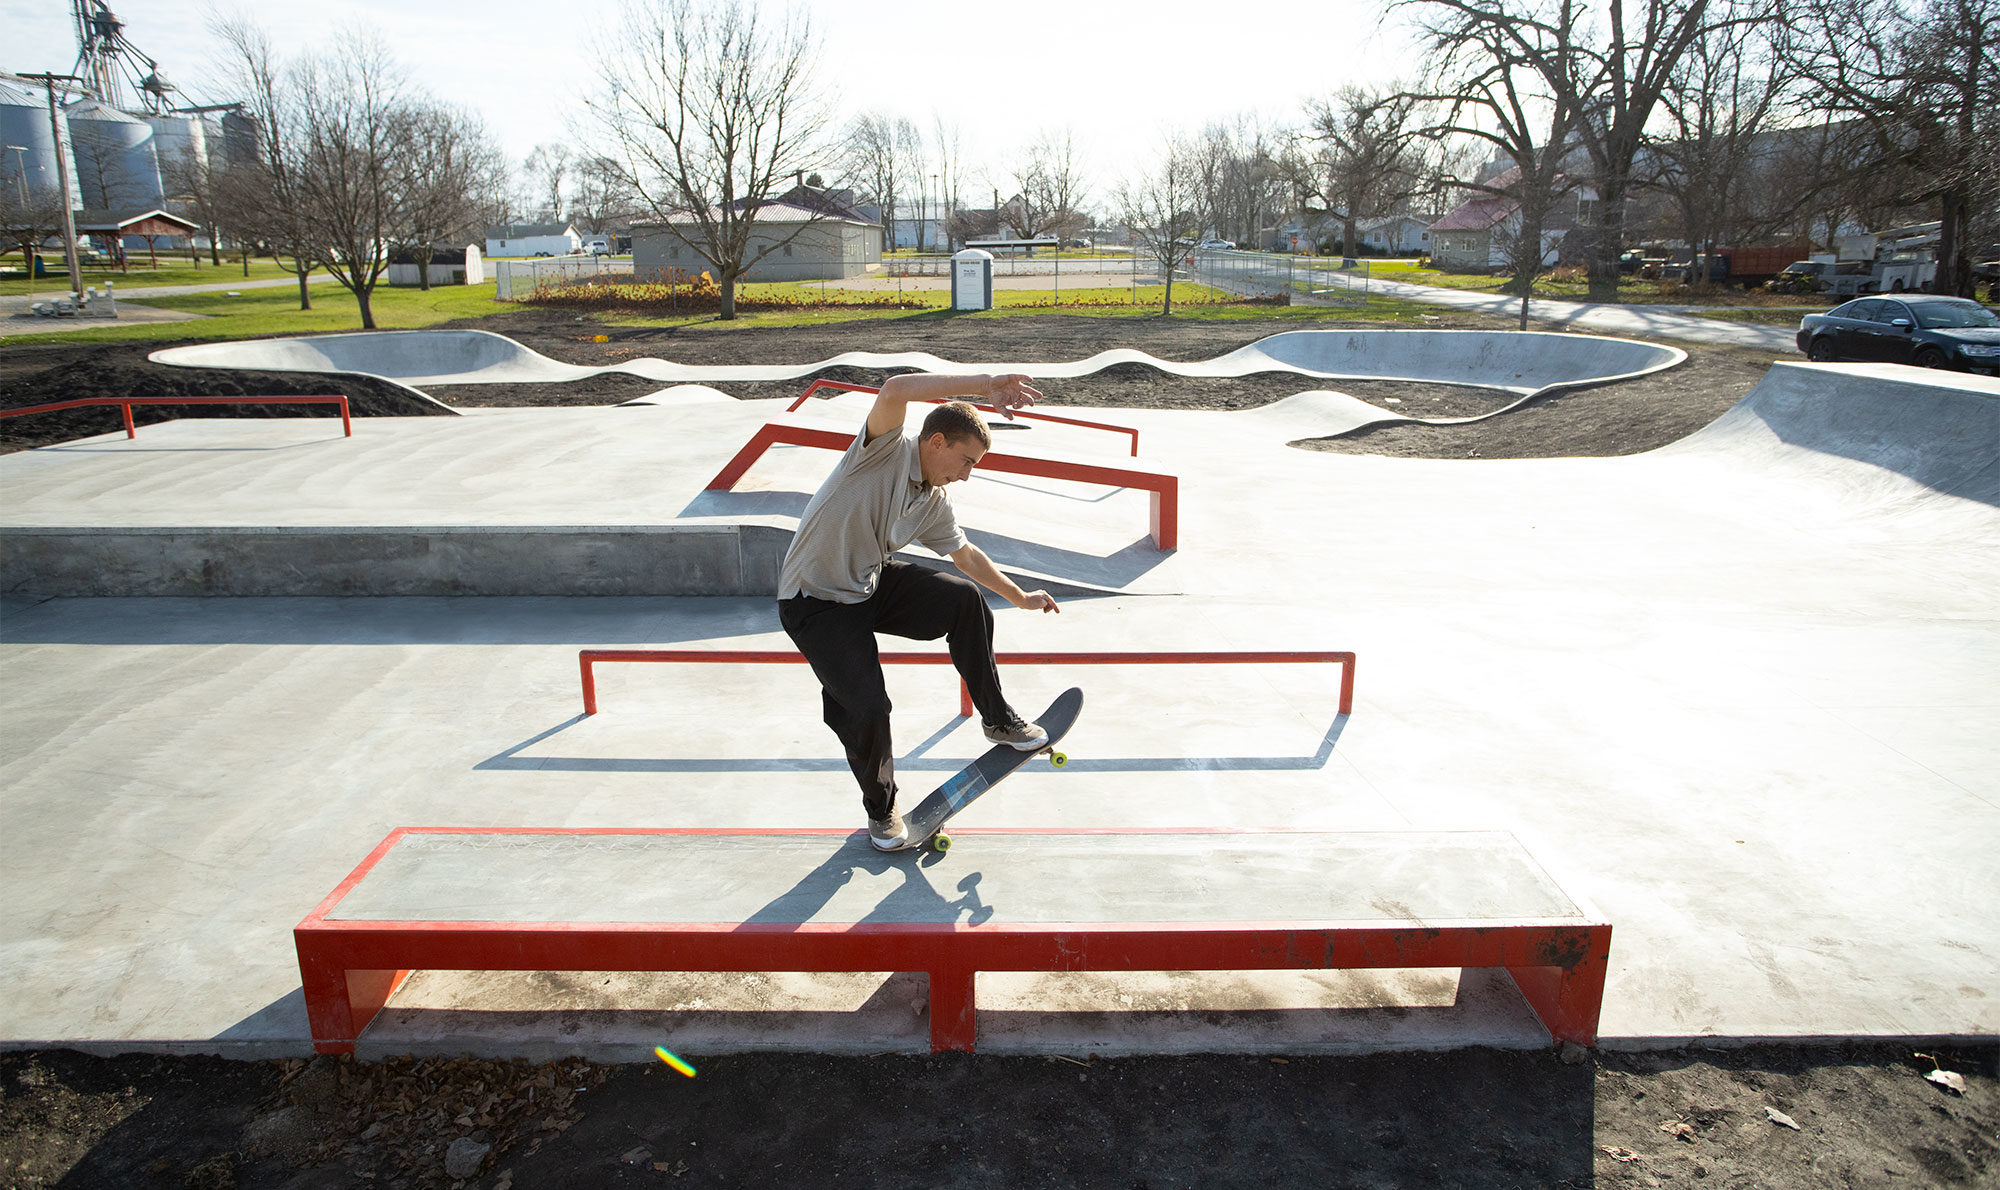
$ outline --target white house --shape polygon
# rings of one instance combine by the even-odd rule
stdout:
[[[1360,244],[1377,253],[1386,255],[1426,253],[1430,251],[1430,235],[1429,228],[1434,218],[1403,215],[1357,220],[1357,234]]]
[[[434,247],[428,264],[429,284],[434,285],[482,284],[485,278],[482,255],[477,245],[468,244],[461,247],[442,245]],[[390,285],[419,285],[418,266],[412,253],[406,250],[390,255],[386,278]]]
[[[485,255],[489,257],[525,257],[566,255],[580,251],[583,238],[572,223],[516,223],[490,227],[487,234]]]

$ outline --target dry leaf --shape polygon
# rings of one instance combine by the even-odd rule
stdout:
[[[1659,1127],[1660,1131],[1667,1133],[1681,1140],[1692,1143],[1696,1140],[1696,1130],[1691,1124],[1678,1120],[1663,1122]]]
[[[1602,1146],[1601,1149],[1614,1160],[1623,1163],[1637,1163],[1640,1159],[1639,1154],[1621,1146]]]
[[[1767,1106],[1766,1110],[1768,1119],[1773,1123],[1795,1130],[1801,1130],[1801,1126],[1791,1117],[1782,1111]]]
[[[1967,1090],[1967,1083],[1963,1076],[1959,1073],[1937,1069],[1925,1075],[1926,1079],[1956,1095],[1964,1095]]]

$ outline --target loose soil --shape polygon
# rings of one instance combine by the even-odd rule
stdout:
[[[0,1053],[0,1184],[11,1186],[347,1187],[782,1186],[1298,1186],[1811,1188],[2000,1185],[2000,1089],[1993,1050],[1925,1052],[1887,1044],[1641,1053],[1468,1051],[1355,1057],[1043,1058],[760,1055],[702,1058],[692,1081],[656,1063],[615,1066],[442,1060],[237,1062],[207,1057],[91,1057],[64,1051]],[[1122,345],[1174,360],[1202,360],[1298,324],[1071,317],[967,321],[942,315],[801,328],[619,328],[529,309],[464,323],[511,336],[556,359],[592,364],[651,355],[690,363],[809,362],[848,350],[926,350],[957,360],[1074,359]],[[1309,449],[1416,457],[1517,458],[1629,454],[1662,446],[1707,424],[1746,394],[1770,362],[1764,353],[1692,346],[1688,363],[1656,376],[1557,395],[1488,421],[1451,427],[1395,424],[1297,445]],[[396,388],[348,377],[184,371],[147,363],[145,346],[11,346],[0,361],[0,409],[85,396],[346,392],[360,417],[438,412]],[[1183,379],[1129,364],[1086,378],[1045,383],[1051,405],[1238,410],[1313,386],[1288,373],[1224,380]],[[568,385],[455,386],[430,392],[452,406],[611,404],[657,389],[651,381],[606,377]],[[1505,400],[1455,386],[1341,383],[1333,387],[1407,415],[1453,417],[1492,411]],[[118,430],[116,410],[82,410],[0,422],[0,450]],[[726,386],[737,397],[794,396],[805,381]],[[1424,326],[1504,329],[1505,320],[1446,313]],[[463,1139],[474,1173],[460,1180],[447,1172],[447,1148]],[[1940,1066],[1965,1078],[1963,1096],[1925,1078]],[[828,378],[873,384],[883,373],[831,368]],[[298,416],[284,406],[222,415]],[[140,410],[143,423],[181,411]]]
[[[502,1063],[460,1059],[233,1062],[219,1058],[92,1057],[66,1052],[0,1054],[0,1180],[11,1186],[254,1188],[722,1186],[1012,1187],[1708,1187],[1764,1190],[1995,1185],[2000,1173],[2000,1084],[1973,1054],[1870,1047],[1624,1053],[1468,1051],[1347,1057],[1037,1058],[764,1055],[700,1058],[692,1080],[660,1064]],[[1936,1058],[1966,1081],[1962,1096],[1927,1080]],[[470,1151],[447,1173],[451,1144]]]

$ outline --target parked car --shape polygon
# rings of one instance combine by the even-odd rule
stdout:
[[[1236,246],[1233,242],[1221,239],[1208,239],[1199,243],[1198,248],[1204,250],[1233,250]]]
[[[1892,297],[1862,297],[1845,303],[1825,313],[1804,316],[1795,340],[1802,351],[1813,361],[1856,360],[1893,362],[1933,368],[1946,368],[2000,375],[2000,316],[1975,301],[1939,295],[1903,295]]]

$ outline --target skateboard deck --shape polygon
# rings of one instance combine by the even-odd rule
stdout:
[[[950,838],[940,831],[944,824],[990,788],[1037,756],[1046,754],[1057,768],[1063,766],[1068,758],[1054,748],[1076,722],[1084,699],[1080,689],[1072,687],[1060,694],[1036,721],[1048,734],[1048,741],[1038,749],[1022,750],[1006,744],[996,744],[930,794],[904,817],[908,841],[901,850],[922,848],[927,842],[940,851],[950,848]]]

